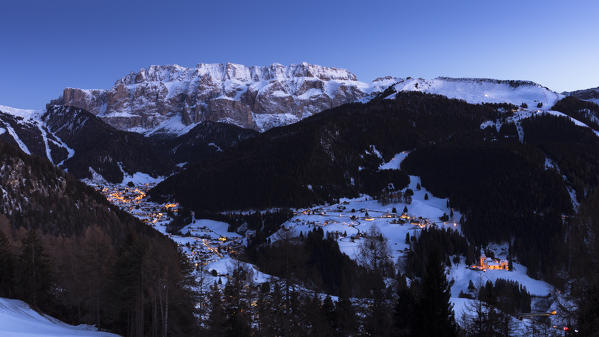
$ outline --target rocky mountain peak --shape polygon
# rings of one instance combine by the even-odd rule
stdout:
[[[215,64],[201,63],[193,67],[184,67],[177,65],[153,65],[127,75],[116,81],[114,87],[108,90],[91,90],[68,88],[64,90],[62,97],[52,103],[77,107],[87,110],[118,129],[143,133],[147,135],[159,133],[182,134],[201,121],[224,122],[262,131],[270,128],[295,122],[305,117],[329,108],[364,99],[381,90],[387,83],[364,83],[358,81],[356,75],[344,69],[315,65],[304,62],[299,64],[285,65],[276,63],[266,66],[247,66],[233,63]]]

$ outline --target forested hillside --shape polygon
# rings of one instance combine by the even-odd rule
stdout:
[[[473,105],[439,96],[416,93],[400,93],[395,100],[378,99],[366,104],[348,104],[319,114],[292,125],[273,129],[246,141],[214,161],[195,166],[164,181],[151,192],[153,197],[160,199],[174,198],[186,207],[195,210],[207,209],[212,210],[301,206],[327,201],[343,196],[354,196],[361,192],[373,192],[372,183],[380,190],[390,182],[396,183],[398,189],[407,183],[404,177],[381,177],[377,167],[385,159],[390,159],[394,154],[433,143],[453,142],[468,142],[472,139],[481,140],[484,132],[478,127],[485,120],[497,118],[511,109],[510,105]]]
[[[0,142],[0,184],[2,192],[0,240],[0,258],[2,265],[0,272],[0,297],[21,298],[34,307],[67,322],[94,324],[100,328],[131,336],[158,336],[166,328],[169,335],[187,335],[193,333],[196,326],[194,316],[194,297],[188,287],[194,282],[189,275],[191,269],[172,241],[111,204],[98,193],[43,159],[26,155],[16,148]]]

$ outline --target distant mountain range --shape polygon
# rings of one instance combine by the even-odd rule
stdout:
[[[199,64],[195,67],[189,68],[176,65],[154,66],[131,73],[116,81],[111,89],[87,89],[65,88],[62,96],[51,103],[80,108],[90,112],[117,129],[142,133],[147,135],[164,133],[181,135],[202,121],[224,122],[260,131],[264,131],[274,127],[291,124],[326,109],[353,102],[366,102],[392,85],[404,91],[417,91],[440,94],[453,98],[463,99],[470,103],[489,102],[495,103],[506,102],[519,105],[524,101],[529,105],[543,103],[543,107],[550,107],[561,95],[533,82],[519,81],[502,81],[486,79],[458,79],[441,77],[431,80],[386,76],[367,82],[359,81],[355,75],[347,70],[304,63],[285,66],[277,63],[267,66],[249,66],[228,63],[224,64]]]

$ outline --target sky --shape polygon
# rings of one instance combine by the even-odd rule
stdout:
[[[471,0],[319,1],[250,1],[156,0],[132,1],[1,0],[0,5],[0,105],[38,109],[61,94],[64,87],[91,88],[110,88],[116,80],[129,73],[154,64],[177,64],[191,67],[199,63],[239,63],[247,65],[289,64],[304,62],[346,68],[365,82],[384,75],[432,78],[439,76],[532,80],[557,91],[581,89],[599,86],[599,1],[509,0],[495,1]]]

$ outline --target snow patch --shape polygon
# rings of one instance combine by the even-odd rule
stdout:
[[[124,171],[122,167],[122,163],[119,162],[118,165],[121,170],[123,174],[123,179],[121,184],[124,185],[131,183],[136,186],[143,185],[154,185],[159,183],[163,181],[167,177],[159,176],[155,178],[146,173],[141,172],[137,172],[130,174]]]
[[[21,150],[25,153],[29,155],[31,155],[31,153],[27,146],[25,145],[14,130],[9,124],[10,123],[5,123],[5,126],[8,132],[15,141]]]
[[[394,156],[389,162],[384,163],[379,166],[379,170],[398,170],[401,168],[401,164],[404,159],[409,155],[410,151],[402,151]]]

